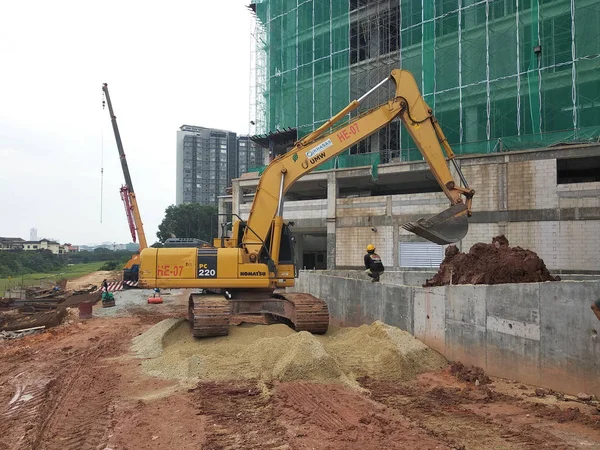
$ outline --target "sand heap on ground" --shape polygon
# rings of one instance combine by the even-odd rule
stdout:
[[[446,368],[447,360],[408,333],[380,322],[355,328],[331,328],[326,335],[320,336],[304,332],[296,332],[284,325],[244,325],[230,328],[230,334],[225,337],[202,339],[194,339],[191,335],[188,322],[183,320],[176,326],[171,328],[162,339],[163,350],[159,356],[143,362],[143,369],[147,374],[164,378],[217,380],[252,379],[267,381],[286,381],[299,380],[329,382],[338,382],[356,386],[356,378],[367,375],[380,378],[408,380],[423,372]],[[136,339],[134,352],[141,356],[151,354],[143,348],[145,339],[143,334]],[[148,333],[148,345],[156,344],[156,334],[151,328]]]
[[[451,284],[493,284],[560,281],[560,277],[554,277],[550,274],[543,261],[535,252],[518,247],[510,247],[508,239],[503,235],[493,237],[491,244],[479,243],[473,245],[468,253],[459,252],[456,246],[452,245],[447,247],[444,259],[437,274],[431,279],[427,280],[424,286],[441,286]]]

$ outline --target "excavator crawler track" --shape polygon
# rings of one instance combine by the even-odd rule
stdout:
[[[255,293],[237,296],[230,300],[221,295],[210,293],[191,295],[189,299],[189,320],[193,325],[192,332],[193,336],[198,338],[228,335],[230,325],[244,323],[254,323],[267,324],[279,322],[285,323],[297,331],[305,331],[315,334],[325,334],[328,329],[330,318],[327,303],[309,294],[297,293]]]
[[[329,313],[327,304],[323,301],[309,294],[297,293],[287,293],[285,294],[273,294],[273,297],[283,300],[291,304],[293,308],[293,312],[292,317],[287,317],[288,320],[292,322],[293,326],[296,331],[307,331],[313,334],[326,334],[329,324]]]
[[[229,332],[231,309],[230,304],[227,299],[220,295],[196,295],[190,295],[189,302],[189,320],[192,325],[192,333],[194,337],[226,336]]]

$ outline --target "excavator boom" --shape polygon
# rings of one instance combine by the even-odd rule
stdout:
[[[439,244],[447,244],[461,240],[468,231],[467,216],[471,215],[471,201],[474,191],[469,188],[459,167],[454,160],[454,155],[431,110],[420,94],[414,78],[410,72],[403,70],[393,70],[390,76],[376,86],[359,99],[354,101],[315,131],[296,143],[293,149],[272,161],[262,174],[252,206],[243,240],[243,244],[249,253],[256,252],[260,249],[260,242],[266,239],[274,219],[281,215],[283,197],[292,184],[301,177],[372,134],[399,117],[417,145],[438,183],[450,201],[451,208],[436,216],[404,225],[405,229]],[[352,119],[340,127],[325,133],[349,113],[357,108],[365,98],[388,80],[392,80],[396,86],[394,98],[382,105]],[[465,187],[460,187],[454,180],[448,167],[442,146],[453,163]]]

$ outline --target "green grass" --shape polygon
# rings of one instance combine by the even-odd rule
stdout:
[[[7,278],[0,278],[0,297],[4,295],[5,289],[9,286],[20,286],[22,281],[24,286],[39,286],[41,281],[52,283],[64,278],[69,279],[77,278],[99,270],[105,263],[105,261],[98,261],[100,262],[95,262],[71,265],[64,268],[57,272],[49,273],[40,273],[26,274],[22,276],[15,276],[10,280]]]

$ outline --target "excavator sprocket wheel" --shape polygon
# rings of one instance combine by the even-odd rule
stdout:
[[[192,333],[194,337],[226,336],[229,332],[231,309],[228,300],[219,295],[191,295],[189,301],[189,320],[192,325]]]
[[[309,294],[299,293],[287,293],[281,296],[294,305],[295,313],[294,327],[296,331],[307,331],[313,334],[324,334],[327,332],[330,318],[327,304],[323,301]]]

